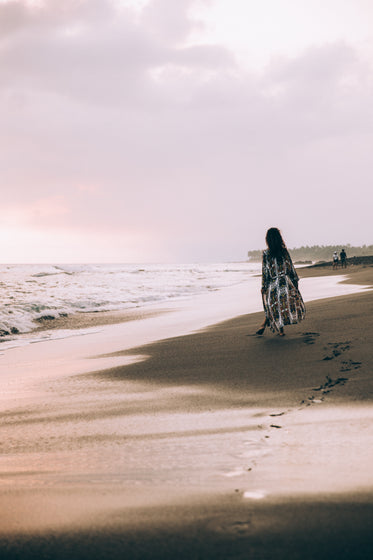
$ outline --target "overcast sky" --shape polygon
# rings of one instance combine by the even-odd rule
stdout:
[[[115,262],[244,260],[248,249],[262,248],[267,227],[279,226],[289,247],[317,244],[373,244],[372,226],[373,124],[373,2],[368,0],[165,0],[0,0],[0,262]]]

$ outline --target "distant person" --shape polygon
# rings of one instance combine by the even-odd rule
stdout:
[[[345,248],[343,248],[340,254],[341,269],[342,268],[346,268],[347,266],[347,255],[344,249]]]
[[[273,332],[284,337],[284,326],[297,323],[305,318],[305,306],[302,297],[298,288],[298,277],[287,249],[280,232],[277,228],[270,228],[267,232],[266,236],[267,250],[263,251],[262,264],[262,297],[265,316],[265,320],[256,334],[261,336],[268,325]]]
[[[337,251],[334,251],[333,256],[333,269],[339,268],[338,267],[339,262],[338,255]]]

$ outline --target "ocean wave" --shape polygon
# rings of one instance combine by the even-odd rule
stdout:
[[[35,278],[39,278],[51,276],[55,276],[63,274],[72,275],[73,273],[65,271],[60,271],[62,272],[43,272],[32,274],[31,277]]]
[[[254,273],[258,271],[252,263],[219,263],[205,265],[197,264],[161,265],[157,264],[143,265],[114,264],[110,265],[91,264],[55,265],[0,265],[2,300],[0,307],[0,336],[2,340],[35,330],[41,325],[46,326],[56,318],[80,312],[85,313],[101,311],[112,311],[163,303],[180,298],[189,298],[202,293],[220,289],[241,282]]]

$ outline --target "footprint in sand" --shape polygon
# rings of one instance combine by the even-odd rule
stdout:
[[[323,395],[324,394],[329,393],[331,389],[337,385],[343,385],[347,382],[349,378],[345,377],[338,377],[337,379],[333,379],[329,376],[327,374],[326,378],[326,382],[318,387],[313,389],[316,391],[321,391]]]
[[[300,334],[303,336],[303,342],[310,345],[315,343],[317,337],[321,335],[320,334],[316,332],[305,332]]]
[[[315,397],[311,397],[310,399],[309,397],[309,402],[312,404],[321,404],[324,400],[324,398],[316,399]]]
[[[350,349],[350,345],[351,343],[350,341],[346,341],[344,342],[328,343],[329,350],[331,350],[331,354],[329,354],[323,358],[321,359],[325,361],[330,360],[331,360],[337,357],[343,353],[344,352]]]
[[[222,474],[224,475],[222,476],[228,477],[226,478],[238,477],[243,475],[246,474],[246,469],[245,469],[241,467],[238,467],[233,470]]]
[[[353,360],[349,360],[347,361],[343,361],[340,370],[342,372],[344,372],[358,369],[361,367],[362,363],[363,362],[351,361]]]
[[[207,529],[215,532],[227,534],[232,534],[236,536],[236,537],[245,536],[253,531],[253,525],[251,519],[234,520],[229,522],[226,518],[222,519],[217,519],[210,521],[207,525]]]
[[[308,399],[306,400],[302,400],[300,404],[303,405],[307,406],[311,406],[313,404],[321,404],[324,400],[324,398],[322,396],[320,399],[316,399],[313,394],[312,396],[308,397]],[[319,390],[318,387],[317,389],[313,389],[315,390]]]

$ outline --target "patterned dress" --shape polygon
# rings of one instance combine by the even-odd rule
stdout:
[[[268,250],[263,251],[262,272],[262,291],[263,305],[268,324],[273,332],[279,332],[281,328],[286,325],[298,323],[305,317],[305,306],[301,295],[298,288],[298,276],[295,270],[289,253],[285,250],[282,261],[272,256]]]

